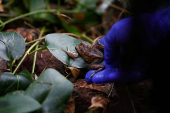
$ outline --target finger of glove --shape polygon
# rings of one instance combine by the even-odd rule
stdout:
[[[110,68],[108,69],[106,69],[101,71],[97,73],[91,78],[90,77],[93,73],[96,70],[91,70],[88,72],[87,73],[85,78],[86,82],[91,83],[93,82],[98,84],[101,83],[112,83],[127,84],[125,85],[129,84],[136,83],[144,79],[144,77],[142,73],[138,71],[133,71],[126,73],[128,72],[119,72],[114,70],[116,69]]]
[[[113,69],[109,68],[111,69],[106,69],[101,71],[97,73],[91,78],[90,77],[95,71],[96,70],[91,70],[86,73],[86,77],[85,78],[86,82],[90,83],[94,82],[95,83],[104,83],[113,82],[117,81],[119,74],[119,73],[114,71],[114,69]]]

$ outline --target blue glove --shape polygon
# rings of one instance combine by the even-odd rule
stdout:
[[[156,53],[158,49],[160,49],[164,42],[168,40],[168,36],[170,39],[170,7],[168,7],[168,8],[160,10],[154,13],[150,14],[146,13],[123,19],[114,24],[108,34],[101,39],[100,40],[101,43],[104,44],[104,60],[103,64],[105,65],[105,69],[97,73],[91,78],[90,77],[93,73],[96,70],[90,70],[86,75],[85,80],[89,83],[93,82],[96,83],[109,83],[114,82],[112,83],[130,84],[139,82],[147,78],[149,73],[150,74],[152,73],[151,68],[153,64],[152,62],[152,58],[156,56],[153,55],[158,54],[160,53]]]

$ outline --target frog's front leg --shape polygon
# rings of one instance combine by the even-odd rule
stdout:
[[[68,47],[67,45],[67,50],[61,49],[64,51],[72,58],[75,60],[75,59],[79,57],[78,55],[74,54],[73,53],[69,51]]]
[[[100,39],[96,40],[96,44],[92,46],[95,47],[97,49],[98,49],[102,51],[104,50],[104,45],[98,40]]]
[[[95,74],[100,71],[104,69],[104,65],[102,64],[90,64],[89,67],[91,69],[98,69],[88,78],[92,78],[94,75]]]

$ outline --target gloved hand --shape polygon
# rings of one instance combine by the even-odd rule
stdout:
[[[168,7],[168,8],[160,10],[154,13],[150,14],[146,13],[123,19],[114,24],[108,34],[101,39],[100,40],[101,43],[104,44],[104,60],[103,64],[105,65],[105,69],[97,73],[91,78],[90,77],[93,73],[96,70],[90,70],[86,75],[85,80],[89,83],[93,82],[96,83],[109,83],[109,82],[125,84],[130,84],[139,82],[147,78],[149,73],[150,75],[151,73],[151,67],[153,66],[153,62],[152,57],[153,59],[156,55],[160,56],[157,50],[159,50],[165,42],[169,41],[168,37],[170,36],[170,7]],[[162,48],[162,50],[164,49],[166,48]],[[159,60],[161,59],[156,59]]]

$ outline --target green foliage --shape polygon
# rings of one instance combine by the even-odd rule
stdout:
[[[50,83],[53,85],[50,88],[50,90],[48,94],[44,100],[42,104],[42,108],[41,111],[45,113],[49,112],[56,113],[61,113],[63,112],[65,108],[65,104],[66,104],[70,97],[71,92],[72,94],[73,88],[73,84],[69,81],[62,75],[57,71],[53,69],[49,68],[51,69],[47,69],[44,73],[42,73],[40,77],[40,78],[36,81],[41,83],[41,81],[42,81],[46,83]],[[42,94],[40,93],[35,93],[40,95]],[[41,86],[38,88],[42,88]],[[34,89],[35,90],[31,92],[33,92],[36,90]]]
[[[3,113],[18,113],[29,112],[37,110],[41,111],[43,113],[63,113],[67,102],[69,99],[73,89],[73,84],[69,81],[62,75],[57,71],[55,69],[49,68],[42,73],[37,80],[32,83],[25,91],[17,91],[9,93],[2,97],[0,97],[0,112]],[[1,80],[0,83],[2,83]],[[0,89],[2,88],[1,86]]]
[[[9,93],[5,96],[0,98],[0,113],[26,113],[31,112],[35,110],[40,108],[41,106],[36,100],[26,95],[24,95],[24,92],[17,91],[15,92]]]
[[[49,13],[43,12],[45,13],[38,13],[34,15],[34,19],[37,20],[42,19],[47,21],[51,23],[57,23],[56,18],[56,16]]]
[[[58,59],[65,64],[69,66],[71,66],[77,68],[83,68],[88,66],[88,64],[84,62],[83,58],[81,57],[79,57],[74,60],[68,56],[66,52],[61,49],[67,50],[67,45],[69,50],[69,51],[74,52],[72,51],[76,52],[75,47],[77,45],[82,42],[82,40],[76,39],[70,36],[67,36],[67,35],[52,33],[54,34],[50,34],[46,35],[45,40],[46,45],[50,52]]]
[[[43,10],[47,8],[47,4],[46,4],[45,0],[24,0],[24,4],[27,9],[31,12],[39,10]],[[37,20],[45,20],[51,23],[56,23],[57,21],[56,20],[56,16],[52,14],[44,12],[40,13],[38,13],[34,15],[34,19]]]
[[[67,103],[73,90],[73,84],[57,71],[53,69],[48,69],[43,72],[35,82],[29,72],[25,70],[16,75],[15,74],[26,57],[33,48],[40,42],[36,41],[25,53],[25,42],[22,36],[15,32],[0,32],[0,58],[5,60],[10,61],[10,72],[5,72],[0,75],[0,97],[0,113],[15,113],[32,112],[36,111],[45,113],[48,112],[62,113],[64,111],[66,103]],[[76,13],[81,11],[85,16],[80,23],[87,24],[86,20],[90,17],[90,22],[95,23],[100,19],[94,15],[96,14],[94,10],[96,1],[90,1],[78,2],[74,5],[81,5],[81,8],[75,8],[78,10],[66,10],[64,11],[60,9],[60,3],[57,4],[58,9],[56,9],[51,10],[49,6],[49,1],[43,0],[22,0],[21,4],[16,7],[16,5],[19,1],[12,0],[14,1],[6,1],[7,5],[5,7],[9,13],[9,15],[6,15],[11,17],[10,12],[14,12],[12,16],[17,16],[13,18],[4,18],[0,21],[1,23],[0,28],[4,27],[8,23],[15,21],[21,18],[30,22],[35,22],[41,23],[46,26],[47,25],[52,25],[50,29],[63,29],[67,32],[70,32],[85,38],[90,42],[94,41],[85,36],[78,32],[81,31],[77,26],[69,25],[70,20],[63,18],[63,14],[60,15],[60,13]],[[76,39],[70,36],[65,35],[61,34],[47,34],[45,40],[45,45],[54,56],[67,65],[78,68],[83,68],[89,66],[84,61],[82,57],[77,58],[74,60],[67,55],[62,49],[67,50],[67,45],[71,52],[75,51],[75,46],[82,42],[82,40]],[[12,71],[14,61],[22,58],[13,72]],[[84,12],[84,8],[91,11],[91,13]],[[56,13],[57,10],[57,15],[62,17],[58,17],[51,13]],[[69,14],[70,17],[74,18],[74,14]],[[88,2],[89,6],[85,5]],[[34,26],[32,23],[29,24]],[[31,18],[27,16],[32,16]],[[19,23],[23,24],[22,22]]]
[[[8,92],[14,91],[17,90],[24,90],[29,86],[32,81],[33,83],[33,79],[32,79],[30,74],[29,72],[25,70],[25,71],[20,72],[18,75],[14,75],[10,72],[5,72],[0,75],[0,95],[3,95],[7,93]]]
[[[3,60],[11,61],[16,60],[20,58],[21,58],[25,51],[25,42],[22,36],[19,34],[15,32],[0,32],[0,58],[5,59]]]
[[[29,10],[30,12],[43,9],[47,9],[46,8],[45,0],[27,0],[27,2],[29,5]]]

